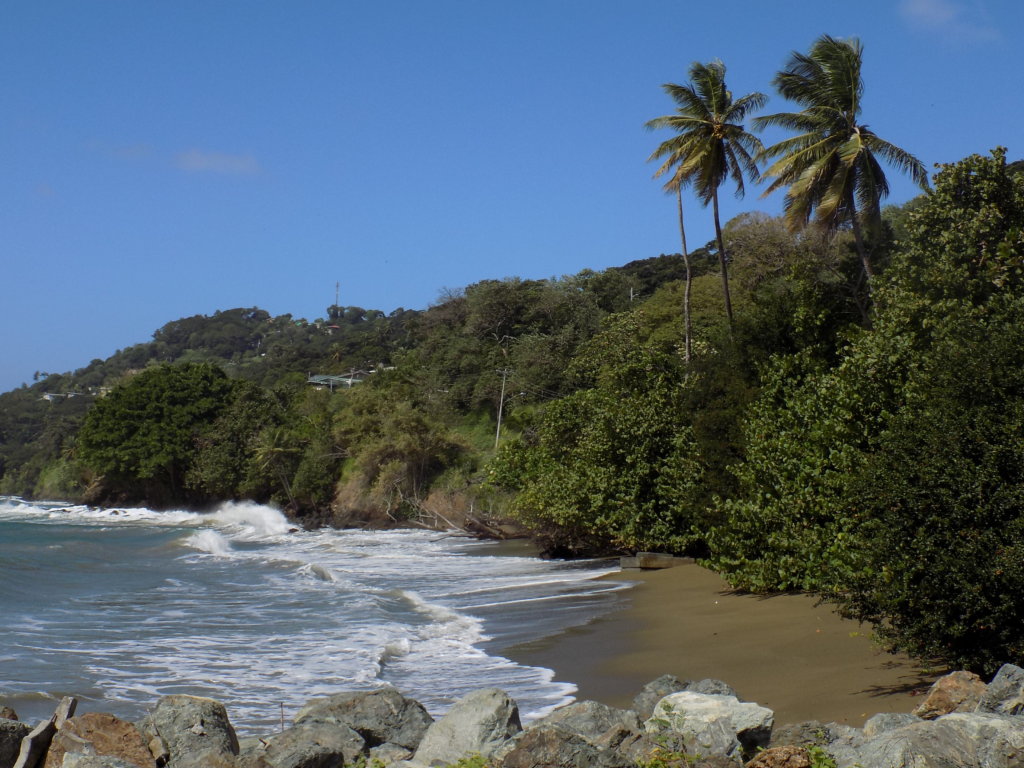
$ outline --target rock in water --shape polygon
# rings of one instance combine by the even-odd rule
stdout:
[[[161,697],[152,713],[143,720],[142,729],[147,738],[160,737],[166,745],[172,768],[210,768],[229,764],[239,751],[238,741],[223,704],[210,698],[181,695],[171,695]]]
[[[360,734],[369,748],[388,743],[411,750],[416,749],[434,719],[419,702],[404,697],[395,688],[387,687],[371,691],[341,693],[330,697],[309,701],[297,714],[294,721],[297,726],[316,723],[345,725]]]
[[[492,688],[474,692],[457,701],[445,716],[430,726],[414,755],[412,762],[420,765],[451,764],[466,756],[478,754],[485,758],[490,757],[502,744],[522,730],[517,704],[503,691]]]

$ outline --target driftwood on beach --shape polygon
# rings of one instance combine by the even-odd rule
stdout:
[[[988,685],[970,673],[956,672],[939,679],[913,714],[877,714],[861,728],[814,721],[776,727],[772,710],[741,700],[730,686],[718,680],[682,681],[668,674],[646,685],[626,710],[591,701],[575,702],[523,727],[516,703],[500,689],[481,689],[455,702],[447,714],[435,721],[419,703],[388,687],[311,700],[298,712],[291,727],[260,737],[238,740],[224,706],[213,699],[182,695],[163,696],[141,722],[135,725],[106,714],[90,713],[74,718],[75,700],[65,698],[52,718],[32,730],[5,707],[0,722],[0,768],[340,768],[344,766],[423,768],[458,765],[464,768],[589,768],[682,768],[686,766],[768,768],[905,768],[1018,768],[1024,764],[1024,669],[1006,664]]]

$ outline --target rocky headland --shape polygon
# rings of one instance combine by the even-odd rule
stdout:
[[[1024,669],[1005,664],[988,684],[969,672],[954,672],[939,679],[913,713],[875,714],[861,727],[815,721],[776,726],[772,710],[740,699],[730,685],[718,680],[683,681],[668,674],[646,685],[626,710],[591,701],[575,702],[523,727],[516,703],[500,689],[482,689],[459,700],[437,721],[420,704],[389,687],[310,700],[296,715],[291,726],[260,737],[238,739],[223,704],[208,698],[180,695],[161,697],[143,720],[134,724],[104,713],[75,714],[76,700],[64,698],[51,718],[33,727],[18,720],[15,712],[0,703],[0,768],[339,768],[343,766],[414,768],[457,765],[463,768],[631,768],[671,768],[688,766],[766,768],[1018,768],[1024,765]]]

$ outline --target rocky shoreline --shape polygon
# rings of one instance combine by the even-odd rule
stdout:
[[[161,698],[141,723],[131,723],[101,712],[75,716],[76,700],[64,698],[51,719],[31,728],[0,702],[0,768],[339,768],[343,766],[414,768],[457,765],[463,768],[590,768],[669,768],[689,766],[767,768],[953,768],[1018,768],[1024,765],[1024,669],[1006,664],[988,684],[969,672],[954,672],[939,679],[914,713],[876,714],[862,728],[812,721],[776,727],[772,710],[740,699],[729,685],[719,680],[682,681],[668,674],[646,685],[626,710],[591,701],[575,702],[523,727],[516,703],[499,689],[482,689],[459,700],[436,722],[420,704],[389,687],[311,700],[298,712],[291,726],[261,737],[238,740],[224,705],[212,699],[177,694]]]

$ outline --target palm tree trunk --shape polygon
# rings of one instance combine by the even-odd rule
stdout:
[[[729,284],[726,255],[720,222],[717,188],[714,188],[712,197],[715,228],[718,247],[723,289],[725,307],[730,330],[733,328],[733,317]]]
[[[860,257],[866,279],[866,286],[869,299],[872,297],[872,283],[874,278],[874,274],[862,235],[859,220],[856,209],[851,199],[850,206],[852,227],[854,235],[856,248]]]
[[[692,345],[691,306],[691,290],[692,280],[691,267],[688,255],[684,224],[683,208],[681,196],[681,187],[677,187],[677,197],[679,224],[681,238],[682,254],[685,266],[686,276],[684,299],[684,328],[685,336],[684,361],[689,365],[691,358]]]
[[[852,298],[856,305],[860,314],[862,322],[864,328],[871,328],[871,321],[869,309],[866,298],[861,295],[861,286],[865,283],[866,277],[863,270],[858,276],[856,283],[851,288]]]

